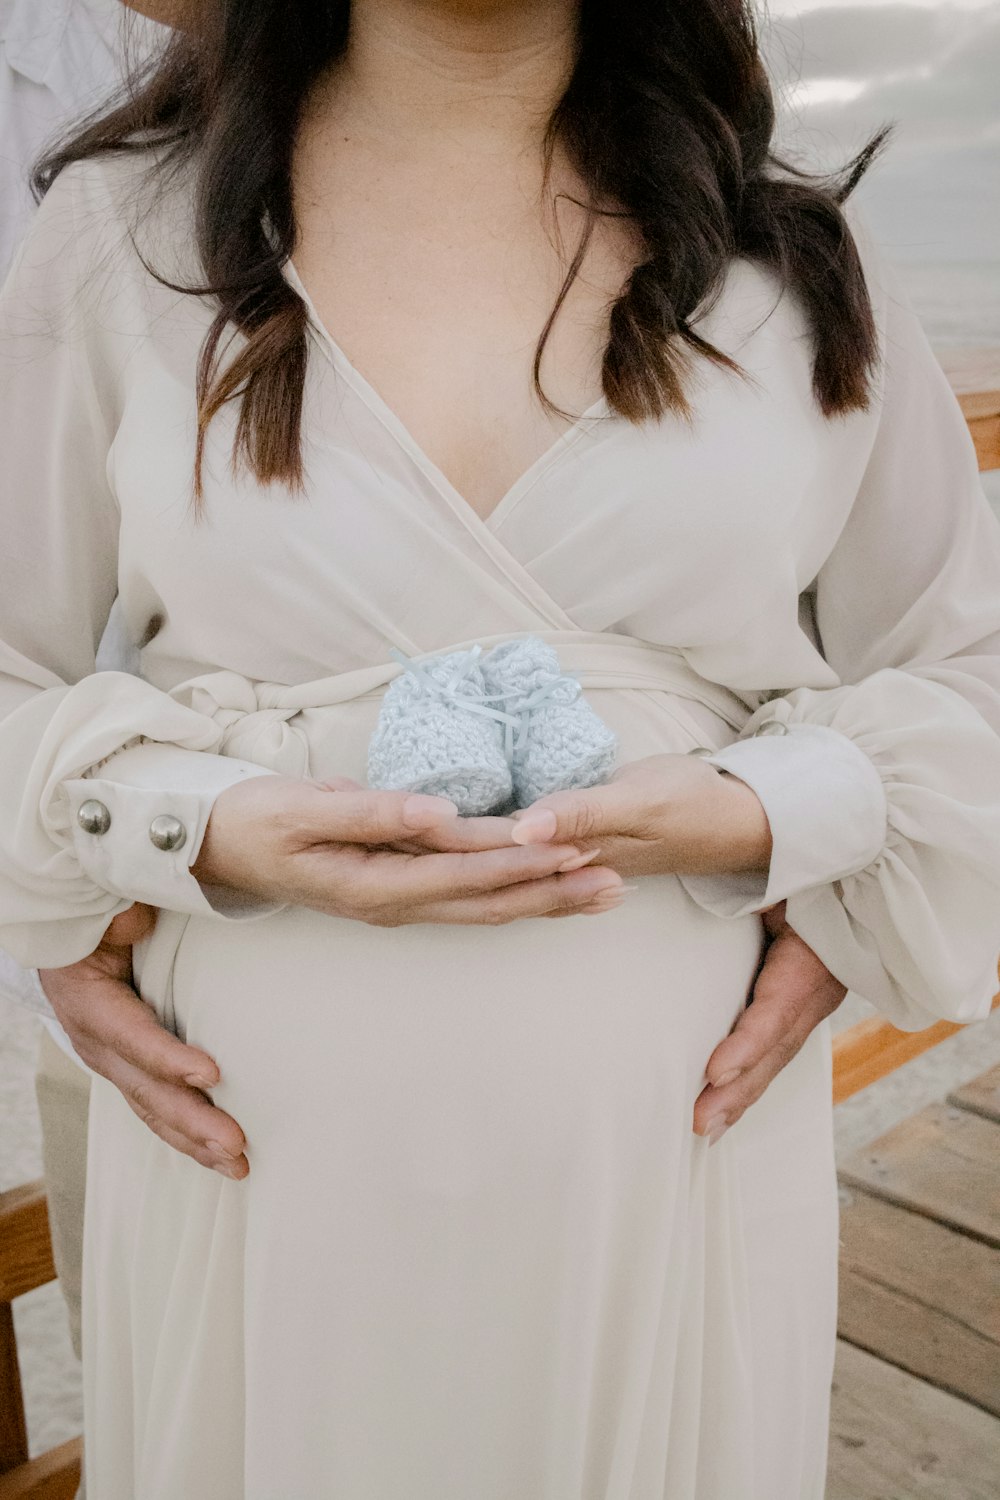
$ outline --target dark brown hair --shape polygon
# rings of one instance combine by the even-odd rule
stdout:
[[[806,173],[771,149],[776,112],[749,0],[580,0],[576,68],[548,126],[548,152],[559,142],[581,174],[596,204],[613,204],[638,229],[645,252],[612,310],[603,368],[603,388],[613,410],[635,422],[690,410],[683,386],[689,354],[697,354],[743,375],[735,361],[699,336],[691,324],[719,293],[730,260],[742,256],[772,270],[801,299],[813,340],[813,392],[825,416],[867,407],[877,354],[876,330],[862,266],[841,206],[892,131],[884,125],[838,173]],[[135,82],[125,103],[92,122],[40,162],[34,178],[40,197],[70,162],[159,145],[159,163],[191,163],[196,169],[196,235],[205,285],[187,290],[216,298],[218,313],[202,350],[198,376],[198,490],[206,430],[225,403],[240,401],[233,463],[245,462],[262,482],[302,483],[302,408],[308,344],[306,305],[281,273],[295,246],[291,172],[294,141],[305,100],[318,77],[345,51],[351,0],[215,0],[199,8],[198,29],[178,32],[158,63]],[[535,353],[535,386],[544,401],[539,372],[542,349],[578,265],[575,261]],[[226,358],[236,329],[246,337],[234,356]]]

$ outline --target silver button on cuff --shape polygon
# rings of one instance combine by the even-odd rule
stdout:
[[[187,840],[187,831],[184,825],[175,817],[168,815],[160,815],[150,823],[149,836],[154,846],[164,852],[173,852],[182,848]]]
[[[753,733],[754,737],[770,735],[786,735],[789,731],[787,725],[778,720],[767,720],[758,726]]]
[[[109,809],[102,803],[94,798],[85,802],[78,808],[77,819],[80,828],[86,833],[99,836],[106,834],[110,829],[112,820]]]

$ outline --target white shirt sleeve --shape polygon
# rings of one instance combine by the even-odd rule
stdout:
[[[1000,529],[981,488],[973,442],[961,410],[895,272],[859,225],[856,234],[873,295],[882,358],[877,435],[849,519],[808,593],[823,654],[843,682],[840,687],[773,694],[753,714],[736,742],[708,759],[753,787],[767,812],[774,843],[768,875],[680,876],[688,893],[703,907],[732,918],[787,900],[787,920],[837,977],[904,1030],[920,1029],[943,1017],[964,1023],[987,1015],[996,988],[1000,933]]]
[[[60,178],[43,204],[0,297],[0,493],[5,529],[0,581],[0,945],[26,967],[61,967],[94,951],[111,919],[138,899],[169,910],[216,917],[264,914],[276,908],[203,890],[191,873],[216,796],[240,779],[270,771],[218,753],[222,734],[213,721],[129,673],[95,672],[95,654],[117,590],[118,511],[107,473],[121,401],[121,328],[128,320],[128,291],[116,271],[114,308],[106,307],[108,258],[117,252],[106,240],[107,206],[90,194],[81,213],[76,208],[89,169],[73,167]],[[175,819],[173,846],[154,843],[150,826],[159,818]],[[94,806],[80,815],[86,802],[103,807],[108,827],[95,833]]]

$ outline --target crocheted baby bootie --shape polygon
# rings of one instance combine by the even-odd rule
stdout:
[[[504,749],[504,727],[486,698],[479,646],[471,650],[445,654],[417,663],[395,654],[407,669],[388,686],[369,748],[368,779],[373,788],[443,796],[455,802],[462,816],[483,815],[510,804],[512,797],[511,769]]]
[[[539,638],[530,637],[501,643],[483,659],[483,673],[488,697],[501,703],[507,717],[504,727],[507,754],[511,762],[514,793],[518,806],[524,808],[555,791],[590,787],[607,779],[615,765],[618,740],[586,701],[579,681],[562,673],[556,652]]]

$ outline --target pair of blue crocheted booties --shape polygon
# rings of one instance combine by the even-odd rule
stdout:
[[[407,670],[389,685],[369,750],[368,775],[371,787],[444,796],[454,802],[463,816],[480,815],[522,809],[554,791],[588,787],[607,779],[615,766],[617,739],[584,699],[579,681],[562,673],[556,652],[539,638],[527,637],[504,642],[484,655],[480,646],[415,662],[394,653]]]

